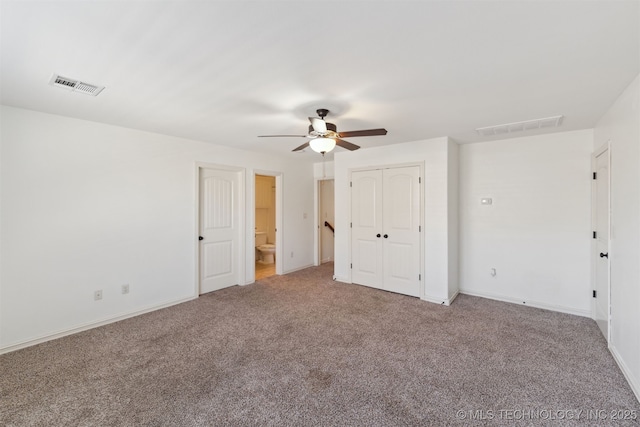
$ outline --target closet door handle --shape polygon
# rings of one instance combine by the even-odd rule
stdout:
[[[198,240],[202,241],[203,240],[205,239],[201,236],[200,235]]]
[[[602,258],[608,258],[608,253],[602,253],[602,252],[598,255]]]
[[[376,236],[378,238],[382,237],[380,236],[382,235],[378,233]]]
[[[385,239],[389,237],[388,236],[387,234],[383,234],[385,235],[383,236]]]

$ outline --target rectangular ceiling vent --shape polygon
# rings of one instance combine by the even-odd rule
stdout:
[[[563,115],[538,119],[505,124],[486,127],[475,129],[479,136],[488,136],[501,135],[515,132],[526,131],[536,129],[557,127],[562,124]]]
[[[104,89],[104,86],[98,86],[84,82],[74,79],[72,79],[55,74],[51,78],[49,82],[50,85],[62,88],[70,91],[87,94],[87,95],[96,96]]]

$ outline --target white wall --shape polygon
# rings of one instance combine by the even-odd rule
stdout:
[[[349,186],[350,170],[360,168],[402,164],[419,162],[424,164],[423,188],[424,210],[424,294],[422,298],[433,302],[449,304],[449,295],[450,281],[455,281],[456,277],[450,277],[450,266],[455,265],[455,247],[449,246],[449,237],[452,231],[457,229],[457,224],[449,221],[456,216],[450,214],[449,209],[457,204],[455,200],[456,189],[450,188],[449,175],[449,151],[454,146],[447,137],[360,150],[354,152],[336,152],[334,159],[335,189],[335,273],[336,279],[345,282],[351,282],[350,265],[351,260],[349,224],[350,218],[350,195]],[[454,148],[453,156],[457,155]],[[451,286],[455,289],[457,283]],[[455,164],[455,160],[450,161]]]
[[[450,301],[454,299],[459,291],[459,259],[460,255],[459,242],[459,150],[458,144],[451,140],[448,141],[448,167],[447,171],[448,175],[448,191],[447,199],[448,209],[447,207],[448,218],[448,297]]]
[[[640,400],[640,209],[640,111],[638,107],[640,96],[640,76],[635,79],[597,124],[594,134],[594,150],[610,140],[611,170],[611,240],[610,244],[611,304],[611,325],[610,348]]]
[[[464,145],[460,147],[460,174],[461,292],[587,316],[590,316],[590,235],[591,229],[590,212],[592,130],[585,130]],[[481,205],[481,198],[492,198],[493,205]],[[497,270],[494,278],[490,273],[492,268]]]
[[[311,216],[302,217],[313,210],[313,167],[309,164],[287,163],[278,157],[248,152],[211,144],[8,107],[1,107],[1,186],[2,198],[1,225],[0,352],[104,321],[192,298],[196,295],[195,253],[196,223],[195,202],[196,162],[246,167],[247,231],[246,247],[253,248],[253,169],[276,171],[283,173],[283,228],[281,237],[284,248],[283,268],[285,272],[311,265],[313,261],[313,226]],[[246,282],[253,278],[253,252],[247,251]],[[130,295],[120,295],[120,285],[130,283]],[[92,292],[103,289],[103,300],[95,303]]]

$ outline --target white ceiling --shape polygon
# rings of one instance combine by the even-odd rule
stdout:
[[[299,138],[256,138],[265,134],[305,134],[309,116],[322,107],[332,110],[327,120],[336,123],[339,131],[386,127],[388,136],[351,138],[352,142],[365,148],[449,135],[462,144],[490,139],[476,135],[475,128],[558,115],[565,115],[560,131],[591,128],[639,71],[639,1],[629,1],[297,1],[49,1],[1,1],[1,104],[248,149],[276,153],[307,161],[318,161],[318,154],[309,151],[298,155],[289,151],[306,140]],[[47,85],[53,73],[107,87],[98,97],[69,92]],[[510,137],[542,132],[528,131]]]

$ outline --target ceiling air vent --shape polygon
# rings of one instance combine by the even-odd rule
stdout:
[[[526,131],[535,129],[556,127],[562,124],[563,115],[538,119],[504,124],[480,128],[476,128],[476,132],[481,136],[488,136],[501,135],[515,132]]]
[[[77,80],[68,78],[55,74],[51,78],[49,82],[50,85],[62,88],[70,91],[82,93],[93,96],[97,96],[104,88],[104,86],[98,86]]]

